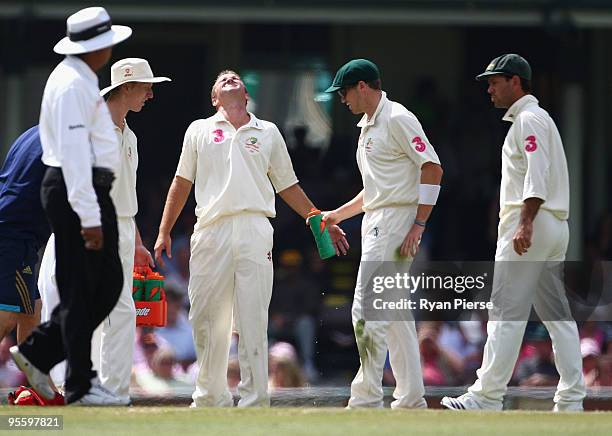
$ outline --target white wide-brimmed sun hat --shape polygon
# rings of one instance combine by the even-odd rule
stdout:
[[[125,58],[114,63],[111,68],[111,85],[101,90],[99,95],[103,96],[114,88],[129,82],[136,82],[157,83],[165,81],[172,81],[167,77],[154,77],[152,70],[149,64],[145,59],[137,58]]]
[[[101,7],[91,7],[80,10],[67,18],[67,35],[55,45],[54,52],[64,55],[77,55],[91,52],[112,46],[126,40],[132,33],[132,29],[126,26],[112,25],[111,18],[105,9]]]

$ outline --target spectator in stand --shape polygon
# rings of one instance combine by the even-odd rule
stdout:
[[[269,349],[269,386],[272,388],[279,388],[300,387],[304,386],[304,379],[299,364],[296,352],[294,348],[291,344],[284,342],[278,342]]]
[[[463,363],[460,357],[456,355],[451,351],[440,346],[439,342],[441,322],[433,321],[424,321],[419,323],[418,336],[419,345],[423,374],[424,384],[437,386],[450,385],[455,384],[457,379],[463,372]]]
[[[165,289],[167,304],[167,325],[156,330],[156,334],[167,342],[169,346],[174,352],[176,358],[181,365],[186,368],[196,360],[195,347],[193,341],[193,336],[191,326],[188,320],[187,312],[184,306],[184,294],[179,291],[178,288],[171,284],[167,284]]]
[[[597,376],[594,381],[593,386],[612,386],[612,354],[605,354],[607,355],[600,356],[598,362],[598,371]]]
[[[604,345],[603,351],[608,354],[612,354],[612,321],[607,321],[603,323],[602,324],[602,330],[603,328],[605,334]]]
[[[295,344],[302,360],[307,379],[311,382],[316,381],[319,375],[314,363],[315,349],[316,322],[321,304],[321,288],[302,271],[303,258],[299,251],[290,248],[281,253],[279,259],[279,266],[275,274],[274,292],[271,301],[268,333],[270,341],[281,340],[289,340]]]
[[[172,251],[173,257],[168,259],[165,263],[163,268],[161,268],[166,278],[167,282],[176,284],[176,290],[182,291],[182,295],[186,297],[189,280],[189,266],[190,248],[189,237],[184,234],[179,234],[172,243]]]
[[[606,334],[598,322],[592,321],[586,321],[580,325],[579,330],[579,336],[581,340],[587,338],[593,339],[597,346],[600,353],[603,349],[606,338]]]
[[[472,331],[466,332],[466,329],[479,330],[479,324],[477,320],[476,322],[447,322],[441,324],[438,340],[438,346],[448,354],[453,356],[453,361],[460,360],[463,364],[455,367],[459,371],[455,380],[458,384],[463,384],[474,381],[473,376],[476,369],[478,369],[482,360],[482,354],[483,342],[480,336],[474,335]]]
[[[133,377],[137,372],[150,371],[153,356],[159,347],[168,347],[167,341],[157,336],[152,328],[146,327],[138,327],[136,331],[136,339],[132,371]]]
[[[588,337],[583,337],[580,342],[580,346],[583,364],[583,372],[585,379],[585,383],[587,387],[594,386],[599,376],[599,360],[601,353],[599,345],[595,339]]]
[[[190,392],[192,388],[192,383],[189,383],[185,375],[177,361],[173,350],[166,347],[156,349],[151,359],[151,371],[144,371],[136,374],[136,382],[143,391],[149,394],[155,394],[159,395],[168,394],[175,394],[184,391]]]
[[[521,361],[517,365],[513,379],[516,385],[533,387],[546,386],[556,386],[559,380],[559,376],[554,363],[553,357],[552,342],[545,327],[541,323],[529,325],[525,334],[522,354],[527,356]]]
[[[11,334],[7,334],[0,342],[0,388],[14,388],[27,383],[23,372],[19,369],[11,358],[9,351],[9,347],[16,345],[16,341]]]
[[[240,371],[239,362],[237,356],[235,357],[230,357],[228,364],[228,374],[227,372],[228,387],[232,390],[236,389],[240,381]],[[198,373],[194,373],[193,380],[195,384],[195,376]]]

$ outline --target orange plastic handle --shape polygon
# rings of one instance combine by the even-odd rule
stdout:
[[[315,208],[311,208],[311,209],[307,216],[310,217],[315,216],[321,213],[321,211]]]

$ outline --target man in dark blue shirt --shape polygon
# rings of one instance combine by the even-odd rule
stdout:
[[[39,248],[44,245],[50,234],[49,226],[41,204],[40,193],[41,182],[46,169],[41,160],[42,151],[38,126],[34,126],[22,134],[11,147],[0,173],[0,341],[17,326],[17,339],[19,343],[26,338],[40,321],[41,302],[35,279],[35,268]]]

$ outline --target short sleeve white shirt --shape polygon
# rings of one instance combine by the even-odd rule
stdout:
[[[365,113],[358,125],[361,129],[357,150],[357,161],[362,177],[364,192],[363,210],[367,212],[385,207],[417,205],[422,165],[427,162],[441,164],[433,147],[427,138],[416,116],[400,104],[387,99],[386,93],[382,91],[382,96],[375,112],[369,121]]]
[[[548,210],[560,219],[565,220],[569,218],[569,178],[566,158],[559,132],[548,112],[541,108],[533,95],[525,95],[514,103],[504,115],[503,120],[512,122],[502,147],[502,175],[500,191],[500,218],[513,209],[521,207],[526,199],[535,197],[543,200],[541,209]]]
[[[219,112],[212,117],[195,121],[187,128],[176,175],[191,181],[195,184],[196,211],[200,228],[210,224],[222,216],[233,215],[246,212],[263,214],[269,217],[275,217],[275,196],[274,191],[279,192],[298,182],[284,141],[277,127],[273,123],[257,119],[254,115],[250,113],[250,122],[236,130]]]

